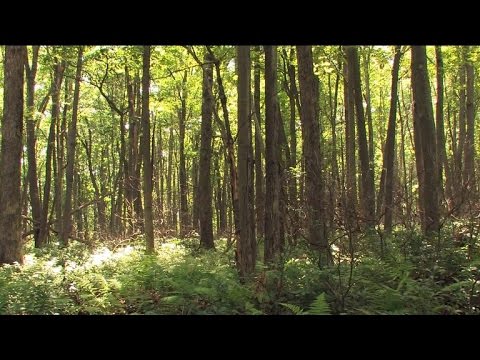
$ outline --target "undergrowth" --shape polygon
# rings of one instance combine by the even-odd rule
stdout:
[[[477,314],[480,306],[480,261],[475,234],[467,234],[467,240],[459,242],[453,235],[452,228],[445,228],[440,238],[426,241],[414,231],[396,231],[392,237],[385,239],[381,257],[373,248],[380,242],[374,233],[356,240],[356,250],[353,257],[338,251],[334,254],[336,259],[334,267],[320,270],[315,253],[301,245],[286,249],[283,260],[267,269],[258,261],[255,276],[245,284],[240,283],[235,267],[233,249],[227,248],[224,240],[217,241],[217,251],[200,250],[197,239],[171,239],[157,245],[156,255],[144,255],[144,247],[140,243],[109,249],[106,245],[90,250],[80,243],[72,244],[67,250],[52,244],[42,250],[28,249],[24,266],[12,265],[0,267],[0,314],[248,314],[252,315],[273,314]],[[337,249],[343,248],[340,242]]]

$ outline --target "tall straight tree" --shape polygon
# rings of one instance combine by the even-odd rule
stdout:
[[[149,100],[150,78],[150,68],[151,46],[143,46],[143,63],[142,86],[142,129],[143,133],[142,146],[143,165],[144,209],[144,222],[146,242],[146,250],[147,254],[152,254],[154,250],[153,213],[152,202],[153,182],[152,171],[153,171],[150,152],[150,119]]]
[[[265,121],[266,145],[265,153],[266,169],[265,213],[265,231],[264,254],[264,260],[266,263],[272,261],[276,255],[278,255],[281,249],[280,226],[280,179],[279,175],[280,171],[279,164],[279,122],[276,115],[277,98],[276,93],[277,69],[277,61],[276,46],[265,46],[265,97],[266,101],[265,106],[265,113],[266,117]]]
[[[349,70],[349,82],[352,82],[354,87],[354,95],[358,134],[359,154],[362,175],[361,176],[361,186],[360,199],[362,210],[364,220],[367,226],[373,226],[375,222],[375,202],[374,179],[373,167],[370,162],[365,123],[365,118],[363,104],[360,71],[360,67],[358,55],[358,50],[356,46],[349,46],[346,48]]]
[[[475,102],[474,95],[475,97],[474,80],[474,65],[467,55],[465,67],[466,67],[466,131],[464,153],[464,164],[463,175],[464,187],[468,189],[470,193],[469,195],[472,196],[476,190],[475,171],[475,141],[474,137],[475,129]]]
[[[23,113],[24,101],[23,97],[24,63],[27,55],[25,46],[5,46],[4,75],[4,97],[2,127],[2,135],[0,161],[0,182],[2,189],[0,193],[0,264],[11,264],[15,262],[23,263],[22,248],[21,219],[21,169],[23,122]]]
[[[199,176],[198,201],[201,207],[199,214],[200,230],[200,242],[202,247],[209,249],[214,248],[212,216],[212,196],[211,175],[210,171],[211,167],[212,147],[212,118],[214,102],[213,95],[213,71],[212,67],[213,59],[210,54],[206,54],[203,65],[202,106],[201,139],[199,167]]]
[[[264,193],[264,179],[262,165],[262,146],[263,148],[261,129],[261,115],[260,92],[260,82],[261,78],[260,69],[260,50],[258,47],[255,52],[256,55],[254,69],[254,93],[253,97],[255,126],[255,191],[256,213],[256,232],[259,237],[264,237],[264,227],[265,223],[264,219],[265,198]]]
[[[423,221],[423,231],[426,236],[439,231],[438,185],[438,181],[436,163],[436,153],[435,130],[430,85],[428,76],[426,50],[426,46],[412,46],[412,56],[411,61],[412,81],[413,103],[414,109],[413,113],[415,126],[415,131],[419,132],[419,136],[421,147],[415,150],[417,161],[422,160],[420,165],[421,173],[417,174],[419,181],[424,183],[423,196],[420,200],[423,205],[424,216],[422,217]]]
[[[357,197],[356,165],[355,126],[355,122],[354,117],[355,113],[354,94],[354,84],[352,74],[352,66],[346,61],[343,71],[344,83],[345,132],[345,139],[346,179],[345,214],[347,226],[349,231],[353,231],[356,227]]]
[[[66,175],[66,187],[63,217],[63,223],[61,227],[60,240],[64,245],[68,245],[68,240],[71,233],[72,221],[72,213],[71,215],[72,205],[73,181],[76,144],[77,136],[77,128],[78,108],[81,76],[82,72],[82,65],[83,47],[79,45],[75,79],[75,85],[72,109],[72,118],[68,130],[67,154]]]
[[[392,73],[392,80],[390,106],[388,125],[387,136],[385,147],[383,167],[382,172],[382,176],[385,180],[384,197],[384,228],[386,233],[391,233],[392,229],[393,199],[394,168],[395,150],[396,118],[398,94],[398,78],[401,54],[401,47],[396,45]]]
[[[445,142],[444,115],[443,107],[444,105],[444,84],[443,80],[444,74],[443,58],[442,53],[441,46],[435,46],[436,62],[436,76],[437,86],[436,109],[435,115],[436,117],[436,131],[438,174],[439,195],[443,194],[443,173],[445,167],[445,174],[446,180],[445,189],[445,193],[450,200],[450,172],[446,169],[448,169],[447,157],[446,153]]]
[[[38,182],[36,151],[36,139],[35,128],[36,124],[35,117],[35,84],[38,65],[38,56],[40,46],[36,45],[32,47],[32,61],[30,66],[28,60],[25,62],[27,86],[26,88],[27,92],[26,100],[27,110],[26,122],[27,132],[27,145],[28,177],[30,201],[32,209],[32,215],[35,247],[40,248],[43,244],[40,243],[40,226],[42,215],[42,207],[40,201]]]
[[[299,73],[299,80],[301,107],[301,116],[304,154],[306,175],[305,173],[305,188],[307,205],[308,239],[313,248],[319,251],[320,257],[320,266],[327,266],[333,264],[331,252],[327,237],[325,204],[324,193],[324,183],[322,171],[322,156],[320,140],[320,132],[317,108],[318,89],[315,83],[316,81],[313,68],[313,59],[311,46],[297,46],[297,57]]]
[[[249,185],[253,177],[252,169],[253,159],[251,156],[252,138],[251,134],[250,99],[250,46],[237,46],[238,81],[238,166],[239,212],[239,236],[237,242],[237,266],[241,277],[243,278],[254,272],[255,267],[256,253],[256,242],[254,230],[255,228],[251,220],[251,210],[253,206],[253,195]]]

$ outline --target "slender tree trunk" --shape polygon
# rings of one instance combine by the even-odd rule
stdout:
[[[375,225],[375,205],[374,176],[373,169],[369,159],[369,155],[365,124],[365,120],[361,90],[360,69],[358,55],[358,50],[356,46],[347,46],[347,57],[350,70],[349,75],[349,81],[353,82],[354,88],[354,94],[357,123],[359,151],[359,155],[362,175],[361,178],[361,189],[360,196],[364,221],[369,228]]]
[[[212,222],[212,192],[210,168],[211,168],[212,146],[212,125],[213,101],[212,91],[213,83],[212,58],[210,54],[206,54],[203,69],[202,104],[201,143],[200,150],[199,173],[199,183],[198,200],[202,210],[199,212],[200,230],[200,242],[203,248],[214,248]]]
[[[249,184],[252,179],[251,167],[253,160],[251,156],[251,144],[250,87],[250,50],[249,46],[237,46],[238,75],[238,167],[239,213],[239,234],[236,253],[237,267],[241,277],[244,278],[253,272],[255,268],[256,252],[256,241],[254,232],[252,232],[250,213],[254,200],[251,193]]]
[[[23,94],[24,71],[25,60],[27,55],[25,46],[5,46],[4,73],[4,97],[2,127],[1,155],[0,168],[0,182],[2,189],[0,193],[0,264],[23,263],[21,224],[21,163],[22,151],[24,92]]]
[[[431,95],[427,67],[426,46],[412,46],[412,87],[414,106],[414,121],[417,125],[415,130],[419,132],[423,162],[422,174],[418,174],[419,176],[423,174],[424,185],[422,201],[424,210],[423,225],[425,236],[439,231],[439,218],[437,186],[438,178],[436,164],[436,152],[435,131]],[[416,149],[417,154],[420,149]]]
[[[393,200],[394,167],[395,151],[396,118],[398,94],[398,78],[401,54],[401,47],[396,45],[392,73],[392,80],[391,93],[390,108],[388,124],[387,137],[385,146],[384,161],[382,172],[385,172],[384,209],[384,229],[387,234],[390,234],[392,230]]]
[[[36,153],[36,139],[35,128],[36,124],[35,115],[35,81],[38,65],[39,45],[32,46],[32,63],[30,67],[27,59],[25,66],[27,70],[27,94],[26,98],[27,106],[27,127],[27,148],[28,170],[28,176],[30,200],[32,211],[34,238],[35,248],[41,248],[44,244],[40,243],[40,226],[42,215],[42,208],[39,195]]]
[[[78,49],[77,67],[76,71],[74,95],[72,109],[72,119],[69,125],[68,134],[67,152],[66,185],[65,200],[63,218],[63,225],[61,228],[60,241],[64,246],[68,245],[68,240],[72,230],[72,216],[71,212],[72,208],[72,203],[73,181],[76,144],[77,130],[78,107],[81,75],[82,71],[82,62],[83,48],[81,45]]]
[[[436,110],[436,133],[437,151],[438,173],[439,196],[443,197],[444,192],[443,179],[443,174],[447,159],[446,152],[444,122],[444,113],[443,109],[444,103],[444,88],[443,79],[444,75],[443,60],[441,46],[435,46],[436,62],[436,75],[437,87]],[[447,179],[445,183],[449,183],[451,179]],[[445,172],[446,178],[450,175]]]
[[[54,77],[52,83],[52,108],[51,112],[52,116],[51,121],[48,138],[45,163],[45,177],[44,186],[43,205],[41,223],[39,238],[39,243],[44,244],[48,241],[49,231],[48,221],[49,215],[48,211],[50,202],[51,181],[52,173],[52,157],[55,157],[54,153],[55,147],[55,125],[59,118],[60,104],[59,106],[61,85],[63,78],[63,74],[65,69],[64,64],[58,62],[54,67]]]
[[[322,154],[320,140],[320,130],[317,110],[318,89],[314,81],[316,81],[313,68],[313,59],[311,46],[297,46],[297,56],[299,71],[299,76],[300,96],[302,107],[301,115],[304,150],[305,166],[306,170],[305,181],[307,204],[307,216],[309,240],[311,246],[320,252],[319,264],[321,267],[331,265],[333,261],[331,252],[327,237],[324,189],[324,181],[322,171]]]
[[[187,194],[188,190],[187,181],[187,175],[185,165],[185,137],[186,115],[187,82],[187,71],[185,71],[183,79],[181,95],[181,107],[179,111],[179,172],[180,194],[180,237],[183,238],[187,233],[189,225],[188,207]]]
[[[464,171],[463,176],[464,186],[467,190],[469,199],[476,194],[475,163],[475,141],[474,137],[475,129],[475,106],[474,71],[474,67],[472,61],[467,58],[466,67],[466,131],[464,153]]]
[[[355,129],[354,110],[354,85],[352,73],[352,67],[348,60],[344,67],[344,92],[345,114],[345,142],[346,164],[346,207],[345,211],[346,215],[346,221],[349,231],[353,231],[356,227],[357,192],[356,173]]]
[[[265,224],[264,259],[265,263],[273,261],[275,256],[279,255],[280,247],[280,187],[278,150],[279,144],[279,122],[276,115],[276,106],[277,56],[275,46],[265,46],[265,106],[266,118],[265,122],[266,144],[265,154],[266,168],[265,216]]]
[[[144,189],[143,193],[144,197],[144,222],[146,242],[146,250],[147,254],[152,254],[154,251],[153,215],[152,202],[153,204],[152,195],[153,190],[152,179],[152,165],[150,153],[150,120],[149,99],[150,77],[150,56],[151,50],[150,46],[143,46],[143,63],[142,86],[142,121],[143,139],[142,143],[143,147],[142,151],[143,159],[143,181]]]
[[[264,237],[265,215],[265,206],[264,179],[262,163],[262,144],[261,121],[260,90],[260,83],[261,79],[260,72],[260,64],[259,59],[261,50],[257,49],[257,56],[254,67],[254,96],[253,94],[254,102],[254,114],[257,126],[255,126],[255,190],[256,224],[256,232],[259,237]]]
[[[464,182],[462,177],[463,173],[463,155],[466,133],[466,80],[465,57],[463,46],[460,50],[462,62],[459,71],[460,90],[459,95],[459,114],[458,123],[459,127],[458,132],[458,141],[455,154],[455,177],[454,175],[456,193],[455,197],[458,204],[462,204],[464,197],[464,190],[463,188]]]

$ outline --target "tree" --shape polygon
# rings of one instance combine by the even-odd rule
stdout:
[[[22,246],[21,221],[21,165],[22,149],[24,96],[23,92],[24,74],[24,65],[27,51],[25,46],[5,46],[4,76],[4,96],[0,169],[0,182],[2,189],[0,193],[0,264],[11,264],[15,262],[23,263]]]
[[[213,84],[213,73],[212,66],[213,60],[211,54],[206,54],[204,59],[203,70],[202,103],[201,141],[200,149],[199,172],[199,179],[198,200],[202,207],[199,214],[200,230],[200,242],[203,247],[209,249],[214,247],[212,217],[212,196],[211,175],[210,170],[211,166],[212,148],[212,124],[213,102],[212,90]]]
[[[438,180],[436,164],[436,152],[435,131],[432,103],[427,67],[426,46],[412,46],[411,70],[412,74],[412,89],[414,106],[413,117],[415,125],[415,132],[417,132],[420,142],[420,146],[415,148],[415,152],[417,160],[421,165],[416,168],[422,170],[417,175],[420,183],[424,184],[420,200],[423,205],[424,214],[422,218],[423,222],[423,230],[426,235],[430,235],[435,232],[439,232],[439,217],[437,185]]]
[[[319,123],[316,109],[318,93],[315,82],[316,81],[313,69],[313,59],[311,46],[297,46],[297,57],[299,73],[299,80],[301,107],[302,134],[304,146],[305,170],[306,168],[305,181],[305,188],[307,204],[308,240],[312,247],[320,252],[320,266],[327,266],[333,263],[330,247],[328,242],[326,224],[324,190],[322,167],[321,160],[322,156],[320,144],[320,134]]]
[[[265,46],[265,105],[265,160],[266,164],[265,199],[265,229],[264,252],[264,259],[265,263],[273,261],[275,256],[279,255],[282,246],[280,236],[280,196],[279,159],[278,155],[279,141],[279,122],[276,113],[276,86],[277,76],[276,72],[277,62],[276,46]]]
[[[372,164],[370,162],[367,139],[366,133],[361,84],[360,69],[358,54],[358,50],[356,46],[349,46],[346,48],[349,70],[349,82],[353,82],[354,92],[355,107],[357,122],[359,154],[361,169],[361,185],[360,200],[362,207],[362,215],[366,224],[370,227],[374,225],[375,221],[375,203],[374,176]]]
[[[244,278],[255,270],[256,250],[255,228],[254,223],[251,218],[251,213],[254,201],[250,187],[250,183],[253,178],[252,166],[253,162],[252,154],[251,150],[252,146],[250,106],[250,50],[249,46],[237,46],[238,73],[238,167],[239,211],[239,236],[237,242],[237,266],[242,278]]]
[[[28,59],[25,61],[26,77],[27,84],[26,88],[27,94],[26,98],[27,112],[26,120],[27,128],[27,144],[28,176],[30,201],[32,209],[32,215],[35,247],[40,249],[43,245],[40,241],[40,234],[42,214],[42,207],[40,200],[38,185],[38,178],[36,152],[35,152],[37,138],[36,140],[35,127],[36,123],[35,118],[35,82],[38,66],[39,46],[32,46],[32,61],[30,66]],[[24,53],[28,56],[27,52]]]
[[[398,76],[400,64],[401,52],[401,47],[396,45],[392,72],[392,81],[391,92],[390,109],[388,123],[387,137],[385,147],[382,176],[385,180],[384,197],[384,229],[387,234],[390,234],[392,230],[393,202],[394,165],[395,153],[396,116],[397,108]]]
[[[72,110],[72,119],[69,125],[68,133],[67,152],[66,177],[66,185],[65,200],[61,231],[60,240],[64,245],[68,245],[68,240],[71,233],[72,221],[72,203],[73,181],[75,158],[77,131],[78,105],[79,101],[80,83],[82,71],[82,64],[83,46],[78,47],[78,54],[75,78],[75,86]]]
[[[151,255],[154,251],[153,212],[152,205],[153,202],[152,197],[153,186],[152,181],[152,165],[150,153],[150,111],[149,106],[150,72],[150,56],[151,50],[150,46],[143,46],[143,63],[142,86],[142,130],[143,132],[142,137],[143,173],[143,181],[144,189],[143,193],[144,197],[144,220],[146,243],[146,252]]]

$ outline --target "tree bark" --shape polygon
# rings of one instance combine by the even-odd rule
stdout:
[[[144,189],[143,193],[144,197],[144,222],[146,242],[146,250],[147,254],[152,254],[154,251],[153,215],[152,202],[153,202],[152,197],[153,188],[152,179],[152,165],[150,153],[150,120],[149,99],[150,77],[150,56],[151,50],[150,46],[143,46],[143,63],[142,86],[142,119],[143,139],[142,143],[143,147],[142,151],[143,159],[143,175]]]
[[[302,132],[304,147],[305,168],[306,172],[305,177],[305,185],[307,212],[307,217],[309,240],[310,244],[314,249],[319,251],[319,263],[320,267],[332,265],[333,261],[330,247],[328,242],[326,224],[324,186],[324,182],[322,168],[322,154],[320,140],[320,129],[317,109],[318,89],[314,81],[316,81],[313,68],[313,59],[311,46],[297,46],[297,56],[299,72],[299,84],[300,88]]]
[[[351,72],[349,72],[349,82],[352,81],[354,88],[354,94],[357,123],[359,151],[359,155],[361,168],[361,187],[360,198],[362,207],[363,219],[367,226],[371,227],[375,225],[375,205],[374,176],[373,169],[369,159],[369,155],[366,131],[365,126],[365,119],[361,89],[360,68],[358,56],[358,50],[356,46],[347,46],[347,58]]]
[[[76,146],[77,128],[78,108],[80,88],[80,83],[82,71],[82,63],[83,47],[79,45],[78,52],[75,80],[75,86],[72,110],[72,119],[69,125],[68,133],[67,152],[66,179],[66,185],[65,200],[63,218],[63,224],[61,228],[60,239],[61,243],[65,246],[68,245],[68,240],[72,230],[72,216],[71,212],[72,206],[72,201],[73,183],[75,155]]]
[[[251,137],[250,94],[250,50],[249,46],[237,46],[238,75],[238,166],[239,214],[239,235],[237,243],[237,265],[241,278],[245,278],[255,270],[256,250],[256,241],[254,232],[252,232],[250,213],[254,200],[251,193],[249,184],[252,178],[251,166],[253,161],[251,154]]]
[[[4,103],[3,108],[0,174],[0,182],[2,189],[0,193],[0,264],[23,263],[21,223],[21,165],[22,149],[24,92],[23,94],[24,71],[25,60],[27,55],[25,46],[5,46],[4,75]]]
[[[213,81],[212,58],[210,54],[206,54],[203,69],[202,104],[201,142],[200,150],[199,173],[199,183],[198,200],[202,210],[199,212],[200,232],[200,242],[202,247],[209,249],[214,248],[212,221],[212,192],[210,168],[211,168],[212,146],[212,125],[213,101],[212,91]]]
[[[390,108],[388,124],[387,137],[385,146],[384,161],[382,172],[385,171],[384,210],[384,229],[387,234],[391,234],[392,228],[393,202],[394,165],[395,152],[396,117],[398,94],[398,78],[401,54],[401,47],[396,45],[392,73],[392,80],[391,93]]]
[[[416,174],[423,177],[424,186],[422,203],[424,209],[423,224],[424,234],[428,236],[435,232],[439,232],[439,218],[437,186],[438,178],[436,164],[436,153],[435,132],[430,86],[428,76],[426,50],[426,46],[412,46],[412,87],[414,106],[414,122],[418,125],[414,128],[419,134],[421,145],[421,149],[416,149],[416,154],[421,151],[423,160],[422,174]]]
[[[259,56],[260,58],[260,50],[257,48],[257,56],[254,67],[254,95],[253,95],[255,123],[259,125],[255,127],[255,190],[256,224],[256,234],[260,237],[264,237],[265,215],[265,201],[264,178],[262,164],[262,144],[261,121],[260,90],[260,83],[261,81]]]
[[[32,47],[32,63],[29,67],[28,60],[25,62],[27,86],[26,88],[27,92],[26,100],[27,104],[27,122],[27,143],[28,177],[30,200],[32,211],[32,215],[35,247],[40,249],[44,244],[40,243],[40,226],[42,215],[42,208],[39,195],[37,166],[36,153],[36,139],[35,128],[36,124],[35,115],[35,82],[38,65],[38,56],[40,46],[36,45]]]
[[[279,123],[276,114],[276,88],[277,74],[276,70],[277,64],[276,46],[265,46],[265,107],[266,117],[265,121],[266,145],[265,154],[266,172],[265,212],[264,263],[272,262],[280,251],[280,189],[279,166],[278,150],[279,144]]]

